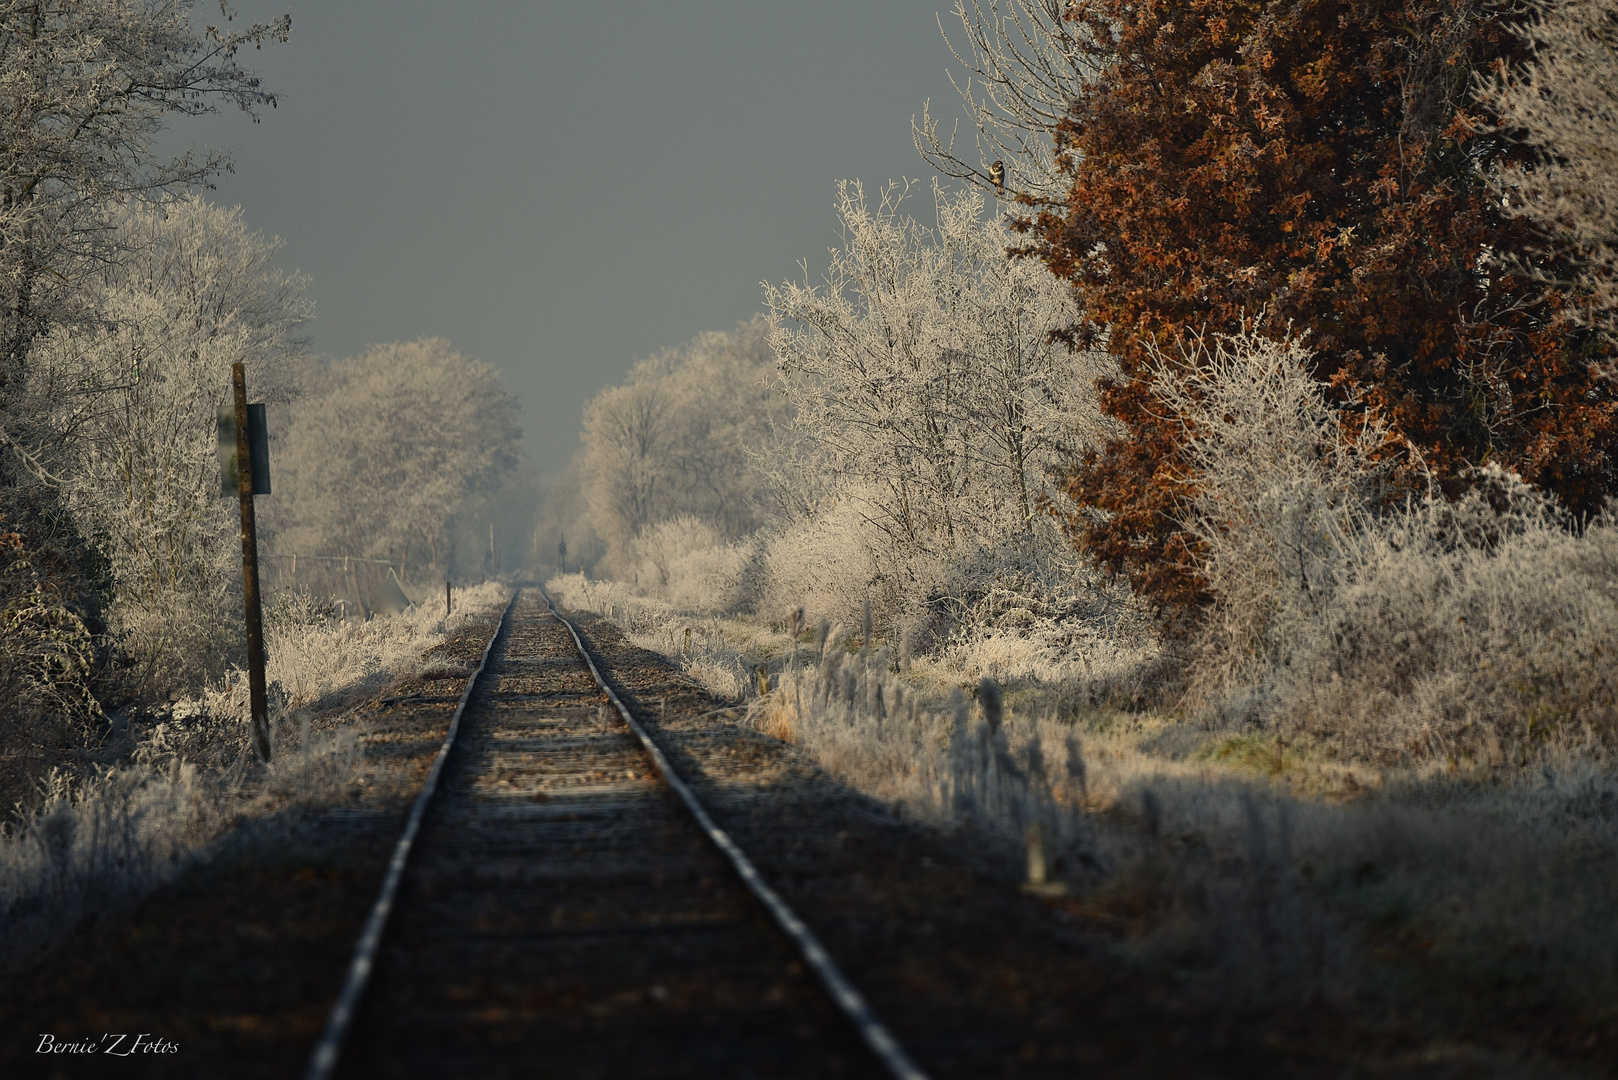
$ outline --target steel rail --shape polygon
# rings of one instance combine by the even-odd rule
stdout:
[[[663,751],[631,713],[597,667],[577,628],[561,615],[542,585],[539,590],[553,616],[568,629],[593,676],[652,760],[667,784],[677,793],[690,813],[801,953],[839,1009],[855,1027],[863,1040],[896,1080],[928,1080],[926,1074],[914,1064],[856,987],[849,981],[814,934],[784,900],[766,883],[752,862],[726,832],[717,825],[689,787],[674,770]]]
[[[343,1043],[374,967],[375,959],[415,839],[457,734],[461,720],[478,680],[484,671],[495,643],[506,627],[522,590],[515,590],[483,652],[477,668],[470,676],[451,718],[446,735],[433,761],[422,789],[412,807],[404,829],[394,849],[382,887],[372,907],[352,958],[343,988],[329,1015],[326,1027],[312,1054],[305,1074],[306,1080],[329,1080],[337,1064]]]

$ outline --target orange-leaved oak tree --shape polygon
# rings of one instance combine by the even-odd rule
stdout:
[[[1500,460],[1577,511],[1592,511],[1615,486],[1615,393],[1592,369],[1597,340],[1560,315],[1564,300],[1496,258],[1500,252],[1532,249],[1523,223],[1506,215],[1484,181],[1488,168],[1522,151],[1470,97],[1473,73],[1509,61],[1520,46],[1501,7],[1473,0],[1071,0],[1065,25],[1097,76],[1081,85],[1055,141],[1070,186],[1064,206],[1027,209],[1024,254],[1037,255],[1082,293],[1090,321],[1073,329],[1074,344],[1105,343],[1120,369],[1099,387],[1103,409],[1117,422],[1116,435],[1075,462],[1066,478],[1069,529],[1103,564],[1123,573],[1180,626],[1212,598],[1197,573],[1197,544],[1179,523],[1196,478],[1177,439],[1182,429],[1153,390],[1153,353],[1172,358],[1188,337],[1258,327],[1274,335],[1306,334],[1316,377],[1331,384],[1351,426],[1374,416],[1401,436],[1407,480],[1431,477],[1451,495],[1464,488],[1468,466]]]

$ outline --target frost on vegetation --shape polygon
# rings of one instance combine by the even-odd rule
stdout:
[[[332,801],[344,792],[362,761],[361,732],[351,725],[314,730],[312,714],[348,705],[417,670],[431,650],[468,620],[484,622],[505,603],[510,590],[491,583],[458,592],[454,616],[420,607],[363,622],[335,618],[307,597],[289,597],[267,609],[266,633],[276,754],[267,767],[252,764],[247,743],[249,716],[245,680],[237,671],[196,697],[179,700],[118,767],[102,767],[84,781],[53,773],[42,810],[0,832],[0,959],[37,947],[85,915],[106,911],[174,877],[203,853],[224,831],[244,820]]]
[[[1460,501],[1439,498],[1419,458],[1363,401],[1345,400],[1318,379],[1305,341],[1253,331],[1190,341],[1178,356],[1158,355],[1154,387],[1190,464],[1180,511],[1214,602],[1197,638],[1163,643],[1140,603],[1090,565],[1036,508],[1067,455],[1108,435],[1088,391],[1104,360],[1035,348],[1081,313],[986,258],[994,229],[968,200],[942,200],[935,232],[844,188],[840,205],[847,241],[825,283],[771,290],[771,338],[791,408],[751,460],[771,512],[756,534],[737,538],[700,512],[665,506],[621,549],[638,559],[620,582],[561,576],[550,585],[564,603],[618,620],[632,642],[665,654],[769,733],[800,745],[840,780],[957,837],[1005,875],[1021,876],[1027,833],[1043,829],[1061,863],[1054,872],[1129,955],[1172,968],[1219,995],[1274,1000],[1376,989],[1363,934],[1434,944],[1418,961],[1452,973],[1456,985],[1513,979],[1533,997],[1582,1011],[1611,1001],[1618,986],[1618,935],[1604,916],[1618,901],[1617,785],[1612,758],[1618,739],[1618,542],[1610,516],[1575,522],[1498,464],[1474,468]],[[950,695],[976,686],[976,705]]]
[[[934,594],[934,606],[948,613],[948,635],[936,651],[941,663],[967,682],[986,676],[1002,682],[1018,680],[1058,687],[1070,697],[1081,697],[1092,705],[1143,701],[1159,696],[1155,684],[1161,680],[1164,652],[1145,609],[1121,583],[1102,574],[1069,547],[1048,522],[1040,522],[1040,528],[1018,542],[979,550],[973,558],[964,561]]]
[[[593,528],[611,544],[603,568],[637,595],[656,599],[685,616],[724,617],[804,606],[818,616],[849,622],[870,602],[882,633],[932,652],[976,612],[999,603],[984,596],[1038,563],[1036,592],[1086,591],[1034,607],[1056,627],[1038,646],[1054,656],[1079,613],[1091,620],[1119,606],[1117,590],[1095,589],[1095,574],[1071,575],[1070,546],[1040,511],[1059,465],[1106,432],[1090,385],[1111,363],[1101,353],[1072,350],[1052,336],[1082,316],[1071,291],[1034,263],[1005,258],[1014,236],[975,193],[933,190],[931,224],[909,217],[898,187],[869,204],[858,184],[841,186],[836,205],[845,236],[821,282],[786,283],[768,290],[768,317],[727,335],[710,335],[638,366],[627,385],[603,393],[586,411],[584,452]],[[1032,628],[1014,626],[1007,607],[1002,634],[1027,638]]]
[[[1048,846],[1054,878],[1085,894],[1092,909],[1117,908],[1134,917],[1151,908],[1123,949],[1146,963],[1169,962],[1213,992],[1250,999],[1276,994],[1344,989],[1353,975],[1351,954],[1343,927],[1308,902],[1293,867],[1287,815],[1291,804],[1258,785],[1221,781],[1174,789],[1161,774],[1209,772],[1208,765],[1173,764],[1147,756],[1128,739],[1098,735],[1060,717],[1046,698],[1019,712],[994,680],[982,679],[973,705],[956,686],[949,699],[892,671],[887,649],[851,654],[835,646],[789,662],[773,692],[751,711],[761,730],[804,747],[837,779],[888,802],[902,815],[948,831],[1003,876],[1024,876],[1033,834]],[[1164,850],[1170,831],[1183,850]]]
[[[1183,524],[1199,544],[1199,571],[1218,601],[1204,630],[1198,674],[1203,694],[1220,690],[1238,694],[1269,668],[1286,661],[1289,647],[1302,628],[1317,622],[1349,568],[1388,483],[1388,451],[1395,440],[1374,416],[1350,430],[1341,411],[1328,401],[1325,385],[1309,376],[1310,351],[1296,338],[1277,340],[1251,331],[1192,342],[1175,358],[1155,353],[1154,392],[1177,422],[1193,475],[1188,476]]]
[[[700,683],[709,693],[728,701],[739,701],[756,692],[756,669],[761,663],[768,664],[775,650],[775,636],[762,632],[755,622],[678,611],[662,600],[644,595],[619,581],[592,581],[580,573],[554,576],[545,587],[560,605],[578,611],[588,611],[614,620],[631,644],[664,655],[680,665],[682,671]]]
[[[215,413],[228,400],[232,362],[246,363],[254,399],[279,403],[290,397],[304,323],[310,312],[305,279],[273,268],[279,244],[249,230],[240,212],[186,197],[158,207],[137,207],[111,222],[110,244],[126,253],[80,283],[78,299],[96,318],[64,321],[34,343],[23,389],[5,410],[6,437],[25,452],[39,479],[55,487],[80,535],[94,538],[116,587],[107,619],[110,631],[135,662],[130,692],[155,697],[165,687],[198,686],[223,674],[226,658],[242,656],[243,643],[232,608],[240,606],[239,525],[234,504],[219,498]]]
[[[1079,896],[1099,927],[1124,935],[1116,947],[1143,964],[1174,969],[1193,986],[1230,1001],[1344,999],[1379,985],[1364,951],[1363,925],[1438,942],[1422,962],[1441,966],[1460,986],[1509,978],[1557,1006],[1582,1011],[1599,1008],[1618,991],[1618,935],[1607,916],[1618,897],[1618,778],[1588,763],[1537,773],[1531,781],[1505,787],[1385,782],[1363,771],[1360,797],[1347,801],[1294,796],[1268,778],[1230,765],[1230,741],[1158,717],[1089,713],[1075,719],[1046,694],[1002,691],[991,679],[978,684],[976,703],[943,697],[936,682],[897,674],[885,649],[872,655],[810,645],[789,659],[770,695],[754,702],[749,714],[763,731],[803,746],[836,778],[887,802],[906,816],[948,831],[1005,877],[1022,876],[1028,833],[1041,825],[1050,842],[1056,876]],[[1354,787],[1351,773],[1339,771],[1334,783]]]
[[[757,495],[761,480],[748,455],[768,438],[771,428],[782,416],[785,402],[770,384],[771,360],[763,319],[756,319],[729,332],[708,332],[677,348],[665,351],[636,364],[626,385],[606,389],[586,406],[582,448],[578,459],[592,528],[609,546],[603,565],[617,577],[658,593],[670,587],[670,558],[743,538],[759,526]]]
[[[981,188],[994,188],[988,164],[998,159],[1005,166],[1004,195],[1028,199],[1035,205],[1061,205],[1071,185],[1065,170],[1073,164],[1053,136],[1068,115],[1073,100],[1096,74],[1063,18],[1067,0],[957,0],[950,14],[959,22],[963,40],[944,32],[958,66],[970,74],[949,76],[977,131],[970,151],[957,148],[956,130],[943,131],[926,102],[920,121],[913,124],[914,143],[924,158],[945,176],[962,179]]]
[[[631,548],[638,563],[635,580],[652,585],[656,593],[666,597],[671,605],[681,610],[710,615],[727,614],[749,606],[757,573],[759,544],[755,536],[729,542],[717,529],[693,515],[681,515],[653,526],[633,541]]]
[[[278,446],[277,495],[261,511],[280,555],[353,556],[385,559],[407,583],[416,570],[423,590],[474,570],[491,540],[471,524],[502,520],[515,509],[500,500],[521,501],[520,489],[510,484],[518,465],[518,406],[491,366],[464,355],[443,338],[374,346],[363,354],[309,369]],[[287,571],[289,560],[282,559],[277,569]]]
[[[848,570],[829,578],[877,604],[879,623],[892,623],[978,550],[1003,546],[1033,533],[1042,499],[1051,494],[1050,477],[1070,455],[1095,442],[1106,431],[1091,386],[1111,363],[1100,353],[1073,350],[1052,336],[1083,317],[1070,291],[1037,264],[1004,256],[1015,239],[1002,222],[987,218],[981,196],[932,190],[936,224],[929,228],[903,212],[904,189],[890,188],[871,206],[858,183],[840,186],[837,209],[846,242],[833,252],[823,282],[788,283],[767,289],[770,325],[782,391],[792,405],[790,436],[770,441],[759,454],[777,513],[770,530],[783,546],[802,542],[824,560],[841,538]],[[765,589],[775,602],[810,603],[812,579]]]
[[[1391,515],[1365,536],[1354,570],[1321,618],[1301,632],[1290,663],[1277,672],[1266,715],[1275,727],[1332,741],[1347,755],[1385,765],[1439,765],[1471,771],[1507,773],[1582,760],[1612,768],[1618,739],[1618,530],[1606,516],[1575,530],[1514,475],[1493,469],[1460,504],[1421,503]]]
[[[1303,346],[1245,335],[1224,339],[1160,373],[1159,392],[1184,419],[1189,455],[1201,472],[1185,522],[1202,543],[1202,570],[1217,599],[1196,662],[1204,709],[1215,718],[1318,740],[1337,754],[1381,766],[1483,770],[1537,768],[1541,760],[1610,762],[1618,743],[1618,686],[1610,659],[1618,649],[1618,539],[1608,517],[1572,523],[1545,497],[1496,464],[1474,470],[1469,492],[1456,503],[1434,496],[1388,501],[1385,459],[1391,440],[1374,418],[1353,429],[1309,374]]]
[[[1475,93],[1483,104],[1501,118],[1504,131],[1528,145],[1531,157],[1525,161],[1512,157],[1488,176],[1508,213],[1532,223],[1546,239],[1539,253],[1568,259],[1574,268],[1572,281],[1548,280],[1536,260],[1517,260],[1517,268],[1568,292],[1568,313],[1613,341],[1618,317],[1618,175],[1613,168],[1618,152],[1618,7],[1612,0],[1558,0],[1527,5],[1536,17],[1514,27],[1527,53],[1521,63],[1476,76]]]

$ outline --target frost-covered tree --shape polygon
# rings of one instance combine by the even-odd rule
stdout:
[[[160,199],[203,182],[228,164],[219,154],[165,158],[155,140],[169,116],[203,114],[228,103],[250,113],[276,101],[255,75],[237,65],[240,49],[288,38],[290,16],[237,31],[208,26],[199,33],[192,23],[193,0],[0,0],[0,404],[9,398],[23,374],[32,339],[76,306],[78,283],[121,250],[120,206],[131,200]]]
[[[34,421],[19,432],[19,443],[53,480],[80,533],[93,541],[107,559],[114,584],[114,626],[134,636],[132,650],[150,656],[193,657],[198,670],[162,673],[183,678],[219,666],[228,651],[214,640],[231,624],[240,571],[235,503],[219,497],[215,410],[230,401],[231,364],[244,362],[255,399],[284,400],[290,391],[301,327],[310,314],[302,276],[285,274],[272,264],[280,244],[248,229],[239,211],[188,198],[160,206],[134,206],[109,239],[128,254],[81,284],[80,301],[98,317],[59,325],[36,341],[21,402]]]
[[[624,571],[639,557],[634,544],[653,527],[681,516],[704,522],[730,540],[756,529],[759,479],[749,452],[760,449],[784,413],[786,402],[772,385],[773,361],[764,320],[756,319],[729,332],[709,332],[636,364],[625,385],[604,390],[586,407],[581,460],[594,528],[610,546],[609,557]]]
[[[1618,4],[1611,0],[1562,0],[1538,3],[1538,17],[1518,31],[1529,48],[1529,58],[1513,68],[1502,68],[1479,80],[1478,97],[1497,114],[1503,125],[1536,151],[1529,162],[1503,162],[1491,177],[1509,212],[1530,221],[1551,241],[1551,248],[1568,255],[1577,277],[1550,283],[1573,289],[1571,310],[1581,321],[1600,329],[1614,344],[1618,297]],[[1526,264],[1531,271],[1543,268],[1539,259]]]
[[[586,406],[584,425],[584,458],[592,520],[614,548],[621,551],[659,519],[674,502],[672,490],[677,482],[673,467],[679,420],[653,381],[606,389]]]
[[[482,501],[496,493],[519,461],[518,404],[490,366],[463,355],[442,338],[379,346],[312,374],[308,391],[293,410],[275,471],[276,495],[270,519],[277,528],[277,549],[286,553],[384,558],[401,567],[428,562],[445,567],[451,557],[445,543],[469,517],[483,513]],[[480,559],[464,552],[456,562],[476,566]]]
[[[928,103],[912,134],[919,153],[944,175],[1035,204],[1059,203],[1067,187],[1054,134],[1083,82],[1092,77],[1096,67],[1074,37],[1082,28],[1063,20],[1068,0],[957,0],[952,13],[964,33],[964,45],[957,45],[945,31],[950,50],[965,72],[950,77],[976,127],[975,160],[957,149],[955,131],[943,132]],[[999,161],[1004,171],[997,185],[992,167]]]
[[[1081,317],[1071,290],[1038,265],[1006,257],[1011,237],[1002,223],[985,219],[983,198],[975,193],[946,193],[934,186],[937,225],[929,229],[900,211],[904,190],[890,187],[872,209],[858,183],[840,186],[837,208],[846,243],[833,251],[824,281],[767,287],[772,339],[784,391],[794,408],[793,439],[776,443],[777,473],[790,482],[793,474],[823,503],[852,500],[901,562],[919,556],[950,559],[1032,528],[1054,464],[1097,437],[1099,420],[1089,389],[1101,371],[1094,353],[1075,352],[1051,336]],[[819,510],[813,496],[799,500],[811,516]]]
[[[1200,575],[1217,600],[1204,636],[1210,650],[1203,675],[1224,682],[1241,682],[1281,658],[1287,642],[1326,611],[1337,588],[1349,577],[1365,533],[1385,497],[1391,470],[1387,449],[1396,439],[1373,412],[1350,421],[1330,398],[1327,385],[1311,376],[1311,351],[1296,337],[1279,341],[1249,332],[1190,340],[1172,357],[1154,351],[1156,411],[1173,425],[1190,468],[1179,478],[1185,491],[1179,521],[1198,542]]]

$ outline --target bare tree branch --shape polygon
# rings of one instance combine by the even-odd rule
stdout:
[[[995,193],[1040,205],[1059,204],[1066,191],[1053,134],[1083,83],[1095,77],[1093,66],[1062,17],[1065,0],[956,0],[953,14],[965,31],[965,46],[957,46],[940,22],[940,29],[955,59],[969,74],[949,76],[974,125],[973,158],[957,148],[957,130],[942,131],[927,102],[919,121],[913,121],[913,139],[920,154],[941,173]],[[994,161],[1004,162],[1005,180],[997,186],[991,174]]]

